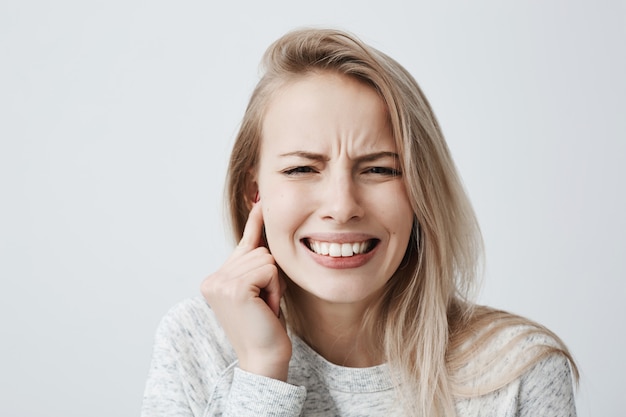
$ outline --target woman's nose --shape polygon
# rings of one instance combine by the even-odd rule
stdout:
[[[326,190],[322,190],[323,194],[323,202],[321,206],[321,214],[324,219],[331,220],[339,224],[347,223],[363,217],[364,213],[364,209],[361,202],[358,188],[351,175],[338,175],[327,180],[323,186]]]

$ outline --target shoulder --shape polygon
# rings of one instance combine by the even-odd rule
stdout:
[[[519,316],[504,312],[480,307],[472,318],[455,334],[454,351],[450,353],[449,367],[459,414],[465,416],[483,415],[504,416],[566,416],[575,415],[572,374],[577,375],[576,368],[566,347],[558,337],[544,326]]]
[[[478,395],[457,398],[456,407],[459,417],[514,417],[571,417],[576,415],[576,407],[570,366],[568,361],[563,355],[551,354],[537,362],[527,371],[497,390]]]
[[[521,377],[547,358],[552,357],[548,362],[568,363],[570,355],[562,341],[552,332],[543,326],[530,320],[506,312],[480,307],[473,318],[466,322],[466,327],[457,333],[454,343],[455,348],[450,354],[450,369],[460,390],[473,392],[477,394],[494,391]]]
[[[202,327],[209,325],[212,327],[217,324],[217,323],[210,307],[202,297],[194,297],[180,301],[168,310],[161,321],[160,326],[169,326]]]
[[[184,300],[172,307],[161,320],[157,332],[156,341],[157,345],[166,345],[170,354],[175,354],[186,360],[193,358],[194,362],[210,363],[221,368],[228,367],[236,358],[234,352],[212,310],[203,298],[196,297]]]
[[[518,392],[518,407],[520,411],[519,416],[552,416],[556,415],[563,416],[576,416],[576,410],[572,372],[572,368],[567,358],[562,355],[552,354],[539,361],[527,372],[521,377]]]
[[[236,357],[212,311],[203,298],[198,297],[182,301],[170,309],[160,321],[156,334],[151,365],[144,395],[143,410],[144,415],[202,415],[211,398],[224,398],[228,392],[232,378],[232,370]]]

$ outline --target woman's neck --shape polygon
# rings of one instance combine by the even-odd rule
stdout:
[[[341,366],[362,368],[378,365],[383,362],[381,352],[371,327],[364,326],[363,320],[370,303],[366,302],[358,304],[345,304],[331,303],[317,298],[309,294],[298,294],[298,315],[296,331],[313,349],[330,362]]]

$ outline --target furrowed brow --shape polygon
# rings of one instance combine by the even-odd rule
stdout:
[[[376,152],[378,153],[374,153],[361,156],[357,159],[362,162],[371,162],[382,159],[389,158],[393,159],[394,161],[399,162],[399,157],[397,153],[391,152]]]
[[[293,156],[305,159],[316,161],[327,161],[330,159],[324,155],[311,152],[303,151],[294,151],[285,153],[278,155],[281,157],[293,157]],[[399,158],[398,154],[394,152],[384,151],[360,156],[356,159],[361,162],[370,162],[382,159],[390,158],[397,162]]]
[[[324,155],[311,152],[303,151],[293,151],[295,152],[290,152],[281,154],[278,156],[283,157],[297,157],[310,160],[317,161],[328,161],[328,158]]]

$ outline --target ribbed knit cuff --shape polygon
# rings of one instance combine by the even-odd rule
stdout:
[[[285,382],[247,372],[235,367],[233,380],[229,396],[228,407],[226,415],[235,417],[255,416],[290,417],[300,416],[306,397],[306,387],[298,387]]]

